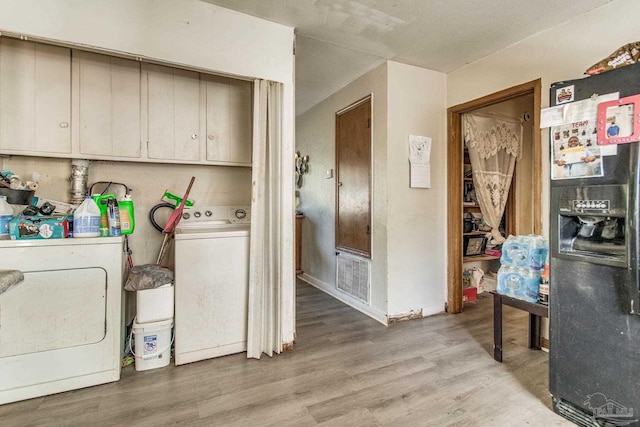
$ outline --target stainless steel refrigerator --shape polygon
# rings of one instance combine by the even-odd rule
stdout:
[[[584,120],[551,128],[550,235],[550,336],[549,385],[555,412],[581,426],[640,425],[640,354],[639,253],[639,142],[616,144],[616,154],[598,145],[598,127],[614,126],[616,117],[627,121],[624,132],[612,128],[606,138],[618,138],[622,135],[633,141],[638,135],[633,134],[634,123],[640,120],[640,108],[632,103],[623,104],[595,120]],[[551,87],[551,106],[557,105],[572,99],[576,103],[596,96],[618,92],[621,99],[640,93],[640,64],[635,64],[601,74],[574,80],[554,83]]]

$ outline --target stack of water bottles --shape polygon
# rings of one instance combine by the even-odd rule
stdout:
[[[498,278],[497,293],[534,303],[538,301],[541,275],[544,270],[548,253],[548,241],[544,237],[535,235],[519,236],[510,235],[502,245],[501,266],[498,272]]]

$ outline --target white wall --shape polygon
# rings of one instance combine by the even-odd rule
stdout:
[[[640,40],[640,27],[637,20],[640,15],[640,2],[633,0],[616,0],[601,7],[579,16],[563,24],[519,42],[503,50],[448,74],[448,92],[447,105],[451,106],[463,103],[512,86],[540,78],[542,79],[542,108],[549,106],[549,86],[554,82],[584,77],[585,70],[606,57],[623,45]],[[549,220],[549,130],[544,128],[541,132],[543,169],[542,218],[544,234],[548,236]],[[546,330],[548,323],[545,318],[544,324]]]
[[[269,79],[283,83],[283,133],[282,162],[293,170],[294,88],[293,29],[196,0],[86,0],[0,0],[0,31],[71,45],[89,47],[108,52],[121,52],[206,71],[249,78]],[[248,201],[251,182],[250,171],[220,167],[157,165],[128,163],[109,166],[97,164],[89,180],[111,179],[115,175],[121,181],[141,190],[134,196],[142,213],[166,187],[183,193],[191,175],[196,175],[194,198],[199,197],[200,204],[213,204],[218,202]],[[292,342],[295,328],[294,309],[293,221],[293,176],[285,173],[282,178],[283,202],[280,211],[292,213],[283,217],[283,271],[288,273],[283,278],[283,342]],[[69,185],[58,181],[68,174],[69,162],[62,160],[34,162],[30,159],[13,158],[4,164],[31,174],[31,168],[56,179],[48,184],[42,189]],[[144,229],[134,237],[144,242],[134,250],[139,254],[136,263],[148,262],[157,245],[157,235],[143,233]]]
[[[640,2],[633,0],[617,0],[579,16],[563,24],[517,43],[501,51],[459,69],[448,74],[448,92],[447,105],[451,106],[463,103],[512,86],[540,78],[542,79],[542,108],[549,105],[548,89],[551,84],[557,81],[581,78],[587,68],[605,58],[622,45],[640,40],[640,29],[637,18],[640,14]],[[549,183],[547,178],[549,174],[549,145],[548,130],[542,129],[543,187],[543,228],[548,236]]]
[[[292,51],[293,29],[196,0],[111,0],[107,1],[91,0],[84,1],[72,0],[0,0],[0,30],[116,51],[242,76],[257,77],[278,81],[288,84],[292,83]]]
[[[305,279],[384,323],[387,317],[421,311],[426,315],[442,311],[446,297],[446,252],[442,243],[446,238],[446,75],[435,72],[389,61],[350,84],[307,112],[297,117],[296,134],[297,150],[310,156],[310,171],[300,192],[300,207],[306,217],[303,223],[302,264]],[[371,308],[366,307],[335,290],[335,181],[324,178],[326,170],[335,167],[335,112],[364,97],[373,92],[373,181],[372,196],[373,214],[371,267],[372,271]],[[409,189],[408,134],[433,137],[432,158],[432,187],[428,189]]]
[[[136,265],[155,263],[162,240],[163,235],[152,227],[149,217],[150,208],[159,203],[166,189],[180,196],[184,194],[192,176],[197,177],[189,196],[198,206],[213,205],[250,205],[251,173],[250,168],[232,167],[152,164],[102,161],[91,161],[89,168],[89,185],[99,181],[112,181],[122,183],[133,189],[132,196],[134,202],[136,225],[135,232],[128,238]],[[30,177],[32,172],[42,173],[41,184],[36,193],[40,197],[66,202],[69,200],[69,178],[71,170],[71,161],[67,159],[56,159],[36,157],[13,156],[4,160],[4,167],[23,177]],[[167,219],[169,211],[165,210],[157,212],[159,222]]]
[[[447,196],[446,169],[446,74],[394,62],[388,62],[387,195],[387,234],[389,315],[394,316],[422,310],[424,316],[443,311],[446,298],[446,280],[447,270],[446,247]],[[432,137],[431,166],[431,189],[409,188],[409,149],[408,138],[409,134]]]
[[[301,266],[307,281],[384,323],[387,310],[386,208],[387,204],[386,189],[387,159],[386,139],[387,131],[387,65],[383,64],[359,78],[311,109],[296,118],[296,149],[303,155],[309,155],[309,172],[304,177],[304,183],[300,191],[300,209],[305,215],[302,226],[302,255]],[[367,306],[336,290],[335,221],[335,179],[325,179],[327,169],[335,169],[335,113],[370,94],[373,94],[372,108],[373,112],[373,176],[372,199],[373,222],[372,231],[372,271],[371,306]]]

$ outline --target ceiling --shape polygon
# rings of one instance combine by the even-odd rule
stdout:
[[[203,0],[209,3],[296,28],[296,114],[301,114],[355,79],[388,59],[446,73],[489,55],[530,36],[555,26],[614,0],[345,0]]]

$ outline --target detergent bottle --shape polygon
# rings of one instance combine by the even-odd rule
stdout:
[[[98,237],[100,232],[100,210],[98,206],[90,196],[86,196],[83,202],[73,213],[73,238],[92,237]]]
[[[135,226],[134,207],[132,199],[130,194],[125,194],[122,199],[118,203],[120,214],[120,222],[121,234],[124,235],[132,234],[134,230]]]

